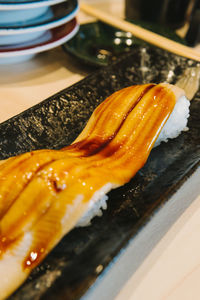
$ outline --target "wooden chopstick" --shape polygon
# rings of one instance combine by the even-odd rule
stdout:
[[[103,22],[127,32],[131,32],[134,36],[156,46],[178,55],[198,61],[200,61],[200,52],[192,48],[171,40],[158,34],[157,34],[126,21],[122,19],[95,8],[91,6],[80,1],[80,9],[84,12],[98,19]]]

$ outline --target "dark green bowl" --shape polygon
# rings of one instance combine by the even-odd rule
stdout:
[[[81,25],[79,31],[75,37],[63,45],[64,50],[77,58],[85,63],[95,66],[105,66],[116,60],[120,55],[129,51],[134,48],[135,45],[145,45],[145,42],[133,36],[131,33],[122,31],[99,21]],[[173,32],[167,29],[159,28],[155,25],[142,23],[141,26],[163,35],[169,38],[177,41],[181,43],[185,43],[183,39],[182,39]]]

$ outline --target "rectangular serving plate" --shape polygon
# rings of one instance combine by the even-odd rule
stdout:
[[[71,300],[80,299],[94,283],[99,276],[103,276],[110,263],[118,258],[118,255],[137,234],[151,218],[169,199],[173,194],[197,167],[200,161],[200,141],[199,137],[200,129],[200,90],[191,103],[189,123],[189,131],[182,133],[177,139],[171,140],[167,143],[163,143],[152,151],[147,163],[128,184],[109,193],[108,207],[101,217],[94,218],[90,227],[76,228],[66,235],[40,266],[35,269],[26,281],[10,298],[14,300],[49,299],[67,299]],[[0,160],[30,150],[45,148],[58,149],[71,143],[84,127],[95,107],[109,95],[115,91],[129,85],[153,82],[157,83],[165,81],[174,83],[186,68],[197,64],[192,61],[179,57],[154,47],[144,46],[136,46],[134,50],[124,56],[114,64],[99,70],[76,84],[64,90],[22,113],[5,122],[0,125]]]

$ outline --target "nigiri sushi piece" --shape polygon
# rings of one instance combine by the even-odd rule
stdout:
[[[0,291],[0,299],[5,299],[27,278],[33,268],[37,266],[60,240],[67,233],[75,226],[89,220],[94,213],[96,204],[98,208],[102,198],[105,203],[105,195],[111,190],[128,182],[145,163],[155,143],[159,144],[163,140],[177,136],[180,131],[185,130],[189,113],[189,102],[185,97],[183,90],[175,86],[163,83],[157,85],[153,84],[137,85],[125,88],[116,92],[110,96],[96,108],[83,131],[71,145],[59,150],[40,150],[27,153],[9,159],[0,163],[0,276],[1,280]],[[179,117],[184,120],[178,128],[176,124]]]

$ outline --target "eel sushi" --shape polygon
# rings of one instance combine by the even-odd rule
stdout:
[[[87,223],[93,215],[97,214],[101,205],[105,206],[106,194],[111,190],[127,183],[146,162],[152,148],[163,140],[176,137],[181,131],[186,129],[187,121],[189,114],[189,102],[186,98],[183,90],[173,85],[163,83],[158,85],[152,84],[136,85],[119,90],[110,96],[95,109],[83,131],[72,144],[60,150],[38,150],[26,153],[13,157],[1,162],[0,167],[0,276],[1,280],[0,289],[0,299],[5,299],[23,283],[30,273],[32,269],[36,267],[62,238],[67,233],[75,226]]]

